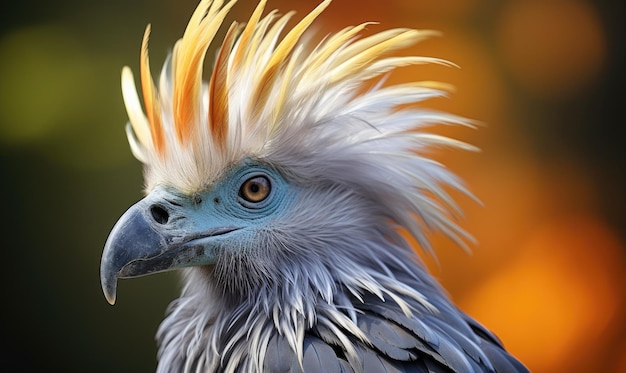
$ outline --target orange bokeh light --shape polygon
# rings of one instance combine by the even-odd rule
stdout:
[[[502,266],[460,300],[461,306],[472,315],[487,324],[504,340],[507,347],[535,372],[568,371],[586,371],[594,364],[592,357],[604,348],[602,341],[609,341],[610,325],[616,325],[618,312],[624,301],[623,286],[625,268],[622,256],[623,248],[614,234],[596,216],[590,215],[563,217],[547,222],[533,231],[525,241],[520,243],[518,257]]]

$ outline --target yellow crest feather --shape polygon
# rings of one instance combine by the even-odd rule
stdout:
[[[146,180],[148,189],[159,183],[171,184],[183,191],[191,192],[206,187],[230,164],[248,156],[263,156],[276,136],[291,127],[306,126],[302,121],[319,120],[345,113],[346,107],[357,93],[360,85],[400,66],[443,61],[433,58],[411,56],[401,57],[384,57],[388,52],[408,46],[435,33],[410,29],[392,29],[359,39],[359,35],[371,22],[345,28],[309,49],[303,37],[314,21],[329,5],[332,0],[324,0],[281,38],[281,34],[294,12],[279,16],[274,10],[263,16],[266,0],[261,0],[244,27],[232,22],[217,53],[208,84],[203,83],[203,65],[209,46],[236,0],[202,0],[192,15],[183,35],[176,43],[164,67],[158,91],[150,73],[148,49],[150,25],[146,28],[141,47],[140,71],[145,113],[141,110],[130,69],[125,67],[122,73],[122,92],[130,120],[129,139],[134,155],[146,165]],[[378,96],[391,102],[398,99],[383,94]]]

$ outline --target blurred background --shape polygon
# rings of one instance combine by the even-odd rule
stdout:
[[[498,334],[508,348],[535,372],[626,372],[626,147],[622,136],[624,95],[624,2],[620,0],[390,0],[386,1],[336,0],[315,24],[323,34],[365,21],[379,21],[368,33],[399,26],[440,30],[443,34],[406,51],[451,60],[460,67],[423,66],[401,69],[390,80],[439,80],[457,87],[449,98],[433,100],[424,104],[483,122],[478,130],[445,128],[438,131],[480,146],[482,153],[451,152],[439,157],[464,178],[483,205],[459,195],[459,203],[466,212],[462,223],[477,239],[470,255],[441,237],[433,237],[439,261],[425,260],[459,306]],[[198,1],[147,0],[92,2],[64,0],[54,2],[7,0],[0,11],[0,169],[3,212],[1,219],[3,304],[0,328],[0,367],[7,372],[37,371],[144,372],[156,368],[155,332],[169,302],[177,296],[179,284],[176,272],[120,282],[117,305],[107,305],[99,284],[99,257],[109,231],[123,211],[142,196],[141,164],[132,158],[123,130],[127,119],[120,93],[120,69],[127,64],[137,71],[141,38],[146,24],[152,23],[150,54],[155,72],[179,36]],[[318,0],[297,1],[270,0],[267,8],[298,9],[297,20],[316,5]],[[245,21],[257,2],[241,0],[227,20]]]

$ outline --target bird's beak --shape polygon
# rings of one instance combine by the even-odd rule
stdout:
[[[188,208],[180,203],[170,204],[158,192],[156,198],[152,193],[134,205],[125,212],[114,226],[105,244],[102,256],[100,271],[102,289],[109,304],[115,304],[118,278],[131,278],[188,266],[215,263],[216,238],[236,230],[236,227],[222,225],[211,219],[201,219],[205,222],[212,222],[199,228],[195,218],[183,216]]]

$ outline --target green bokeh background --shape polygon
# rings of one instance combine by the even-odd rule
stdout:
[[[123,127],[127,119],[120,93],[120,68],[128,64],[137,69],[140,39],[146,24],[158,25],[152,33],[151,59],[162,62],[171,45],[181,34],[197,1],[126,1],[90,2],[73,0],[52,2],[8,0],[4,2],[0,14],[0,194],[2,210],[0,216],[2,300],[0,371],[121,372],[154,371],[156,350],[154,334],[168,304],[179,292],[176,274],[165,274],[123,282],[116,307],[109,306],[102,295],[99,282],[99,261],[102,248],[110,228],[123,211],[141,197],[142,185],[141,167],[129,151]],[[619,72],[624,66],[622,0],[596,2],[609,32],[609,63],[602,79],[584,96],[553,104],[529,100],[523,104],[535,108],[538,123],[552,121],[561,125],[545,131],[538,126],[528,128],[536,153],[541,157],[576,156],[591,172],[590,176],[605,179],[606,189],[600,193],[602,212],[624,234],[624,195],[625,145],[619,127],[623,126],[624,84]],[[237,9],[242,13],[252,5],[240,4]],[[496,8],[498,1],[486,1]]]

